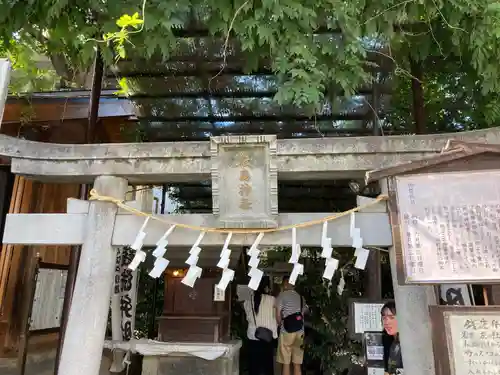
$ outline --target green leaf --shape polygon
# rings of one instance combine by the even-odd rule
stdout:
[[[126,28],[130,26],[137,29],[145,22],[143,20],[139,18],[139,13],[136,12],[131,16],[127,14],[121,16],[116,22],[117,25],[121,28]]]

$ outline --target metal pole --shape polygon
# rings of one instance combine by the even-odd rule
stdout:
[[[69,310],[71,303],[77,274],[81,251],[81,246],[73,246],[70,255],[67,279],[65,289],[65,293],[61,319],[61,327],[59,335],[59,339],[55,362],[55,375],[58,375],[60,357],[67,325]],[[101,94],[103,73],[104,65],[100,49],[98,46],[96,53],[94,64],[94,68],[92,86],[90,95],[88,121],[84,143],[93,143],[95,139],[95,130],[97,125],[99,108],[99,103]],[[80,191],[79,198],[85,200],[90,190],[90,185],[80,185]]]

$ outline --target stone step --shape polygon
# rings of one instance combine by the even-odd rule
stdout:
[[[28,354],[26,362],[26,366],[25,375],[54,375],[55,360],[56,354],[56,349],[53,350]],[[0,375],[19,375],[19,371],[17,368],[17,358],[0,358]],[[107,356],[103,356],[101,367],[100,375],[109,375],[110,361]],[[74,365],[78,367],[78,364]]]

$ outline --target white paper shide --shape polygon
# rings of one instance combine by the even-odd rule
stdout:
[[[216,291],[215,292],[214,301],[224,301],[225,292],[229,284],[234,278],[235,270],[229,269],[231,250],[230,251],[229,246],[232,236],[231,231],[227,236],[220,254],[220,259],[217,265],[217,267],[222,269],[222,275],[220,280],[215,287]]]
[[[328,237],[328,221],[324,221],[322,226],[321,245],[322,248],[321,257],[325,259],[325,269],[322,277],[328,280],[331,281],[338,267],[339,263],[338,259],[332,257],[333,250],[332,245],[332,239]]]
[[[201,232],[195,242],[192,246],[189,252],[189,256],[185,263],[190,266],[185,276],[180,282],[187,286],[193,287],[197,279],[201,277],[202,272],[201,268],[196,265],[199,259],[199,255],[201,251],[200,244],[206,232]]]
[[[250,257],[249,264],[248,263],[249,269],[248,275],[250,278],[248,285],[249,288],[255,291],[257,290],[259,286],[263,276],[263,271],[257,268],[260,262],[260,251],[258,247],[261,241],[264,236],[264,233],[259,233],[254,242],[250,248],[247,253]]]

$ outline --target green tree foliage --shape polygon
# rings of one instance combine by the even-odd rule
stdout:
[[[38,54],[32,44],[28,42],[22,43],[14,39],[2,43],[0,40],[0,56],[5,56],[11,61],[13,69],[11,73],[11,83],[10,91],[14,94],[48,90],[52,89],[58,80],[57,74],[52,70],[47,68],[47,64],[43,64],[44,57]]]
[[[442,64],[437,64],[426,70],[423,85],[425,104],[425,111],[427,128],[430,133],[444,133],[457,131],[474,130],[491,126],[493,124],[497,124],[500,117],[500,104],[498,92],[483,93],[481,83],[474,75],[467,71],[463,71],[462,65]],[[400,77],[395,82],[392,94],[391,107],[384,121],[388,129],[398,131],[406,131],[413,120],[412,115],[412,100],[411,77]]]
[[[363,83],[371,79],[367,57],[371,53],[393,60],[396,76],[408,77],[409,73],[405,66],[409,57],[422,62],[426,69],[439,65],[454,66],[467,77],[462,83],[469,92],[475,91],[491,99],[484,105],[491,110],[485,121],[496,118],[496,93],[500,91],[500,77],[498,64],[500,28],[499,20],[500,3],[487,0],[384,0],[373,2],[362,0],[193,0],[182,2],[163,0],[109,0],[105,1],[91,0],[2,0],[0,4],[0,33],[8,50],[15,53],[12,45],[27,44],[38,53],[49,56],[58,74],[69,82],[80,81],[90,65],[96,43],[111,44],[115,48],[105,50],[108,61],[113,62],[112,50],[119,56],[158,56],[167,59],[184,44],[193,42],[188,38],[181,39],[174,37],[180,29],[207,29],[208,33],[224,41],[221,56],[226,56],[235,48],[243,49],[250,72],[266,60],[279,79],[280,85],[276,98],[280,103],[291,102],[300,105],[318,106],[326,90],[333,87],[350,94]],[[323,34],[324,30],[338,31],[338,34]]]

